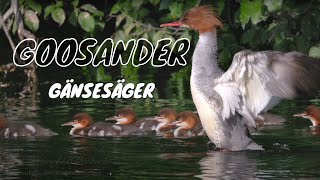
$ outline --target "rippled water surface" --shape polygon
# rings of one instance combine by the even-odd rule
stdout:
[[[34,121],[59,133],[59,136],[48,138],[20,138],[0,139],[0,179],[16,179],[28,177],[39,179],[72,179],[81,178],[86,179],[90,177],[96,179],[114,178],[118,179],[127,178],[162,179],[182,179],[201,178],[205,179],[220,178],[232,179],[271,178],[299,178],[320,177],[319,165],[320,161],[320,136],[309,127],[310,123],[307,120],[292,118],[292,114],[302,110],[309,104],[318,104],[317,100],[307,101],[308,100],[286,101],[273,109],[272,113],[281,115],[288,120],[283,126],[265,127],[253,136],[254,140],[265,147],[266,151],[258,152],[221,152],[213,151],[211,147],[207,145],[208,139],[204,137],[185,139],[172,139],[157,137],[153,135],[142,137],[106,138],[89,138],[71,137],[68,133],[70,128],[59,126],[64,122],[69,121],[75,113],[84,111],[90,113],[96,121],[101,121],[106,117],[112,116],[115,110],[124,107],[130,106],[134,108],[139,116],[152,116],[162,107],[173,107],[179,111],[188,110],[195,110],[187,84],[184,88],[174,82],[168,82],[159,86],[154,99],[128,100],[105,100],[101,99],[95,100],[91,99],[83,100],[50,100],[47,96],[47,82],[41,85],[39,98],[35,103],[30,97],[23,98],[7,89],[2,89],[0,96],[2,101],[0,105],[1,112],[6,114],[11,120],[17,121],[21,120]],[[185,90],[180,94],[175,92],[181,92],[181,88]]]

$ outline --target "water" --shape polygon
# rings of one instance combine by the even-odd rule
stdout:
[[[46,94],[48,83],[41,84],[39,100],[31,107],[32,99],[28,98],[19,99],[17,94],[10,94],[5,88],[1,93],[1,99],[0,110],[13,120],[26,120],[34,121],[59,133],[59,136],[47,138],[20,138],[0,139],[0,179],[18,179],[23,178],[44,179],[74,179],[83,178],[103,179],[110,178],[121,179],[127,177],[149,179],[184,179],[201,178],[205,179],[220,178],[230,179],[279,178],[301,178],[320,177],[319,167],[320,161],[320,136],[312,133],[307,120],[292,118],[292,114],[300,111],[311,103],[317,104],[316,100],[312,102],[306,100],[286,101],[277,106],[272,112],[283,116],[288,120],[285,125],[262,128],[253,138],[258,144],[263,145],[267,151],[255,152],[221,152],[213,151],[211,147],[207,145],[208,139],[204,137],[185,139],[170,139],[158,137],[152,135],[145,137],[101,138],[89,138],[71,137],[68,133],[70,129],[59,125],[70,120],[74,114],[83,111],[90,113],[96,121],[102,120],[106,117],[113,116],[115,109],[130,106],[134,108],[139,116],[152,116],[162,107],[175,107],[178,111],[195,109],[188,91],[183,95],[164,93],[167,98],[159,98],[159,91],[172,92],[181,85],[173,82],[168,82],[167,86],[163,86],[163,90],[157,89],[156,98],[125,101],[119,100],[88,99],[84,100],[49,100]]]

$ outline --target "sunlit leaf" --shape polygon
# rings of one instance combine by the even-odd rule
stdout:
[[[136,1],[132,1],[132,6],[136,8],[141,8],[139,7],[143,4],[143,0],[134,0]]]
[[[15,34],[16,34],[17,30],[17,18],[14,18],[14,20],[12,28],[12,33]]]
[[[262,14],[262,0],[257,0],[253,1],[249,0],[243,0],[241,1],[240,14],[240,19],[241,25],[244,30],[245,26],[249,21],[251,19],[252,24],[254,24],[254,25],[261,21],[263,17]]]
[[[110,13],[113,14],[114,14],[118,13],[121,9],[119,5],[117,4],[115,4],[111,9]]]
[[[123,14],[121,14],[117,16],[116,19],[116,27],[119,27],[120,23],[127,17]]]
[[[221,14],[223,10],[225,7],[225,0],[218,0],[218,4],[217,8],[218,14]]]
[[[161,1],[159,0],[150,0],[150,2],[152,5],[156,5]]]
[[[64,22],[66,17],[65,14],[64,10],[61,8],[56,8],[51,14],[51,16],[55,22],[56,22],[61,26]]]
[[[170,13],[174,19],[180,18],[182,16],[183,12],[183,4],[181,3],[176,2],[172,3],[169,7]]]
[[[264,5],[267,6],[268,11],[271,12],[281,9],[282,1],[283,0],[264,0]]]
[[[63,2],[62,1],[58,1],[55,6],[57,7],[55,8],[59,8],[63,7]]]
[[[34,0],[28,0],[27,2],[30,8],[39,14],[41,14],[42,10],[42,6]]]
[[[79,10],[78,9],[74,9],[74,10],[69,17],[69,20],[70,24],[74,25],[72,26],[77,26],[78,21],[76,20],[78,20]]]
[[[38,30],[39,26],[39,21],[38,17],[35,12],[31,10],[27,10],[24,14],[24,19],[25,23],[29,29],[33,31],[34,32]]]
[[[314,46],[310,48],[309,53],[309,55],[316,58],[320,58],[320,45],[316,46]]]
[[[163,38],[164,32],[162,31],[157,31],[152,37],[152,43],[155,44],[156,44],[157,41]]]
[[[94,13],[97,11],[97,8],[94,6],[90,4],[85,4],[81,6],[80,9],[85,10],[89,12]]]
[[[80,23],[81,28],[87,32],[92,32],[94,30],[95,26],[95,21],[92,15],[89,14],[91,13],[85,12],[81,12],[79,15],[78,19],[79,25]]]
[[[79,4],[79,0],[74,0],[70,3],[74,6],[72,7],[77,7]]]
[[[46,7],[44,11],[44,19],[48,19],[46,18],[55,10],[56,6],[54,5],[50,5]]]
[[[131,31],[135,26],[135,25],[132,20],[131,18],[126,18],[126,24],[123,26],[125,34],[128,35],[129,35],[129,34]]]
[[[169,5],[169,0],[161,0],[159,10],[168,9]]]

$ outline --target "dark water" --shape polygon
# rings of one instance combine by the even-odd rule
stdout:
[[[90,99],[84,100],[49,100],[44,89],[38,101],[32,106],[32,101],[29,97],[19,99],[18,95],[9,95],[6,90],[1,91],[1,99],[0,110],[13,120],[26,120],[34,121],[59,133],[59,136],[48,138],[20,138],[0,139],[0,179],[18,179],[22,178],[45,179],[73,179],[82,178],[103,179],[110,178],[121,179],[126,178],[159,179],[184,179],[201,178],[205,179],[220,178],[231,179],[276,178],[301,178],[320,177],[319,165],[320,161],[320,136],[312,133],[307,120],[291,118],[292,114],[301,110],[311,103],[318,104],[316,100],[311,101],[302,100],[284,102],[274,109],[273,113],[282,115],[288,120],[286,124],[274,127],[265,127],[253,136],[254,140],[265,147],[266,151],[258,152],[219,152],[213,151],[207,145],[208,139],[204,137],[185,139],[168,139],[154,136],[142,137],[107,138],[87,138],[71,137],[68,133],[70,128],[60,127],[61,123],[71,120],[72,114],[83,111],[90,113],[96,121],[102,120],[106,117],[113,115],[115,110],[122,107],[131,106],[136,110],[139,116],[147,116],[154,115],[162,107],[175,107],[178,111],[187,110],[195,110],[194,106],[187,91],[185,98],[179,98],[179,95],[171,94],[172,98],[162,99],[158,97],[159,88],[154,99],[130,100],[94,100]],[[163,91],[173,92],[179,84],[169,83],[164,87]]]

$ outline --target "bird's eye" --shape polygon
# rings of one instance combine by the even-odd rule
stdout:
[[[120,118],[124,116],[121,114],[119,114],[118,117],[120,117]]]

